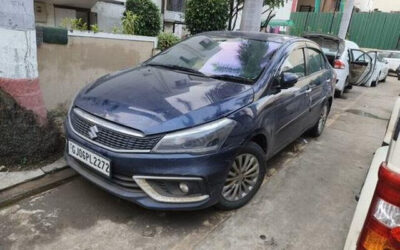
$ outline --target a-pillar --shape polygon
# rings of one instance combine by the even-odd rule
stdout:
[[[45,108],[42,95],[39,84],[38,75],[37,50],[36,41],[35,22],[34,17],[33,0],[0,0],[0,89],[12,96],[20,106],[32,111],[37,115],[38,121],[43,125],[46,121],[47,112]]]

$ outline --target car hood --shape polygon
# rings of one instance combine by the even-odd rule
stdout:
[[[149,66],[143,66],[137,68],[125,70],[104,76],[82,90],[75,99],[74,105],[94,115],[142,132],[147,135],[166,132],[194,126],[221,118],[252,102],[253,98],[253,90],[251,86],[243,84],[212,79]]]

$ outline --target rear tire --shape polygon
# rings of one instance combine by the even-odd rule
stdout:
[[[343,96],[344,90],[345,89],[341,90],[335,90],[335,97],[337,98],[341,98]]]
[[[309,131],[310,136],[314,137],[318,137],[323,133],[329,112],[329,107],[328,103],[325,103],[322,108],[321,111],[319,119],[317,122]]]
[[[265,153],[259,145],[253,142],[250,142],[243,146],[237,153],[226,178],[224,185],[220,192],[219,202],[216,207],[223,210],[230,210],[237,209],[248,203],[259,189],[264,179],[266,168],[266,158]]]
[[[377,76],[376,80],[371,83],[371,87],[376,87],[378,85],[381,72],[379,72]]]

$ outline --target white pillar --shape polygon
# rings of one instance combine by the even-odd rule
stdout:
[[[261,22],[261,14],[263,7],[263,0],[246,0],[244,3],[244,7],[242,13],[240,28],[241,31],[254,31],[258,32],[260,30]]]
[[[347,33],[351,18],[354,5],[354,0],[346,0],[342,18],[338,35],[339,38],[345,39]]]
[[[42,95],[40,89],[38,77],[37,49],[36,42],[35,20],[33,6],[33,0],[0,0],[0,88],[12,96],[20,106],[32,111],[38,116],[40,122],[45,123],[47,112],[44,106]]]

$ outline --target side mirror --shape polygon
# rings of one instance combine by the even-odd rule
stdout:
[[[284,72],[281,74],[280,81],[280,89],[287,89],[292,87],[298,82],[298,78],[299,78],[296,74],[288,72]]]

